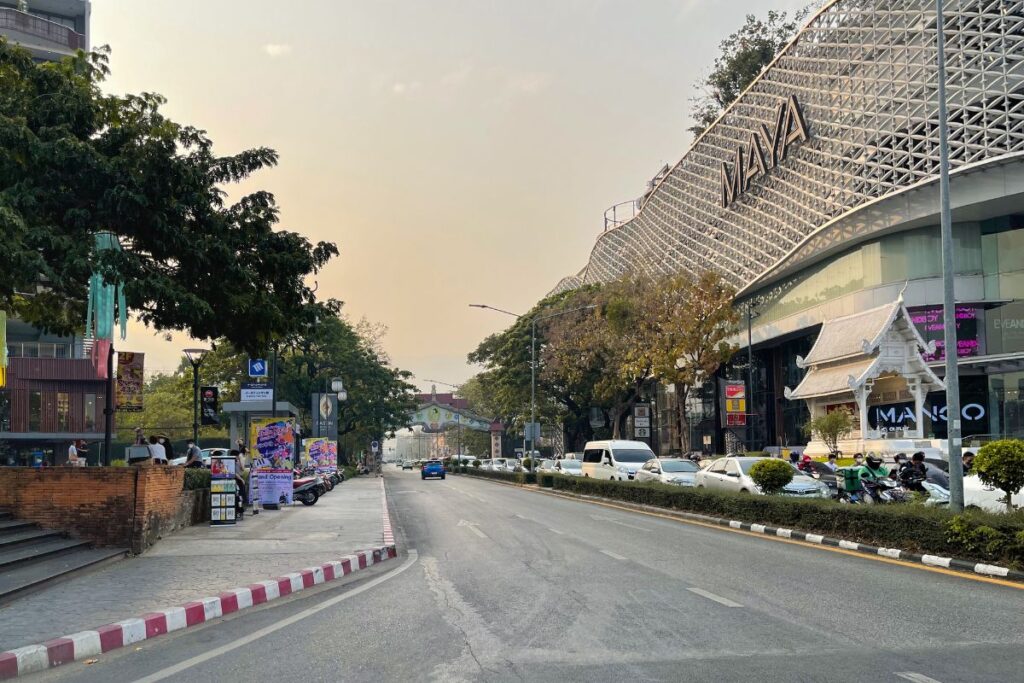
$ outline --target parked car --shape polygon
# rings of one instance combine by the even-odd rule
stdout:
[[[424,480],[429,477],[437,477],[444,480],[446,473],[443,464],[440,460],[429,460],[424,463],[421,469],[421,478]]]
[[[838,496],[838,485],[836,472],[830,469],[824,462],[818,461],[813,461],[810,463],[811,473],[803,472],[813,478],[829,487],[831,495],[834,497]]]
[[[551,459],[544,459],[539,462],[536,469],[537,473],[553,473],[557,471],[556,466],[557,460]]]
[[[557,472],[567,476],[572,476],[579,477],[583,476],[582,467],[582,461],[574,459],[564,459],[556,461],[555,467]]]
[[[700,468],[697,464],[687,459],[675,458],[655,458],[645,463],[636,473],[635,480],[640,481],[657,481],[663,483],[690,487],[694,486],[694,478]]]
[[[401,465],[400,466],[403,471],[406,470],[413,470],[414,466],[412,461],[402,461]]]
[[[622,440],[589,441],[585,446],[582,470],[583,476],[598,479],[626,481],[633,479],[638,469],[646,462],[656,456],[645,442]]]
[[[716,490],[758,494],[763,493],[749,475],[750,470],[757,461],[769,459],[765,457],[742,457],[735,456],[719,458],[713,461],[708,468],[698,472],[695,477],[695,482],[698,487]],[[818,481],[794,468],[794,478],[782,491],[783,495],[802,497],[828,498],[832,496],[831,489],[825,484]]]
[[[575,460],[582,461],[582,453],[578,452],[567,452],[559,459]]]

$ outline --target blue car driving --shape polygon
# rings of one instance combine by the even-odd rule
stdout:
[[[438,477],[443,480],[445,479],[445,470],[443,464],[440,460],[429,460],[421,467],[421,479],[425,479],[429,477]]]

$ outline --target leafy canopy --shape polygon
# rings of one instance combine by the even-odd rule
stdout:
[[[774,58],[777,53],[790,41],[797,31],[800,23],[808,15],[808,7],[795,13],[792,19],[787,18],[787,13],[770,10],[765,19],[759,19],[752,15],[747,15],[743,26],[720,43],[720,54],[715,60],[711,72],[695,84],[696,89],[701,90],[703,94],[691,99],[691,117],[696,123],[689,129],[696,137],[709,127]]]
[[[838,451],[838,441],[853,429],[853,415],[848,409],[837,409],[816,417],[808,421],[803,428],[805,434],[810,438],[817,436],[826,446],[831,454]]]
[[[1013,439],[1005,439],[991,442],[981,447],[974,459],[973,466],[982,482],[1000,489],[1006,494],[1005,501],[1008,513],[1013,511],[1012,495],[1024,488],[1024,441]]]
[[[202,130],[170,120],[160,111],[166,100],[155,93],[107,95],[99,87],[108,73],[108,51],[85,52],[56,63],[35,64],[27,51],[0,40],[0,238],[0,307],[39,327],[65,334],[80,330],[84,318],[88,279],[93,270],[124,284],[128,307],[144,322],[156,328],[181,330],[198,339],[224,338],[242,348],[258,352],[317,316],[337,311],[337,302],[318,303],[306,280],[339,252],[331,242],[312,243],[297,232],[277,230],[278,208],[272,193],[258,191],[228,203],[225,188],[277,163],[276,151],[260,147],[227,156],[215,155],[212,142]],[[124,250],[95,253],[93,236],[102,230],[116,234]]]

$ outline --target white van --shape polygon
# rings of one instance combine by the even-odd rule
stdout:
[[[626,481],[634,479],[636,472],[645,462],[656,457],[648,445],[644,442],[624,440],[588,441],[583,454],[582,471],[583,476],[598,479]]]

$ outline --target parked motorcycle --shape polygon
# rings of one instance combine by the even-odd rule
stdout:
[[[303,504],[309,506],[315,505],[320,496],[319,489],[322,484],[317,477],[307,478],[298,478],[293,481],[293,498],[298,500]]]
[[[841,468],[837,473],[838,493],[837,497],[840,502],[851,504],[876,504],[905,503],[911,500],[911,493],[895,480],[886,478],[874,479],[862,479],[857,468]]]

